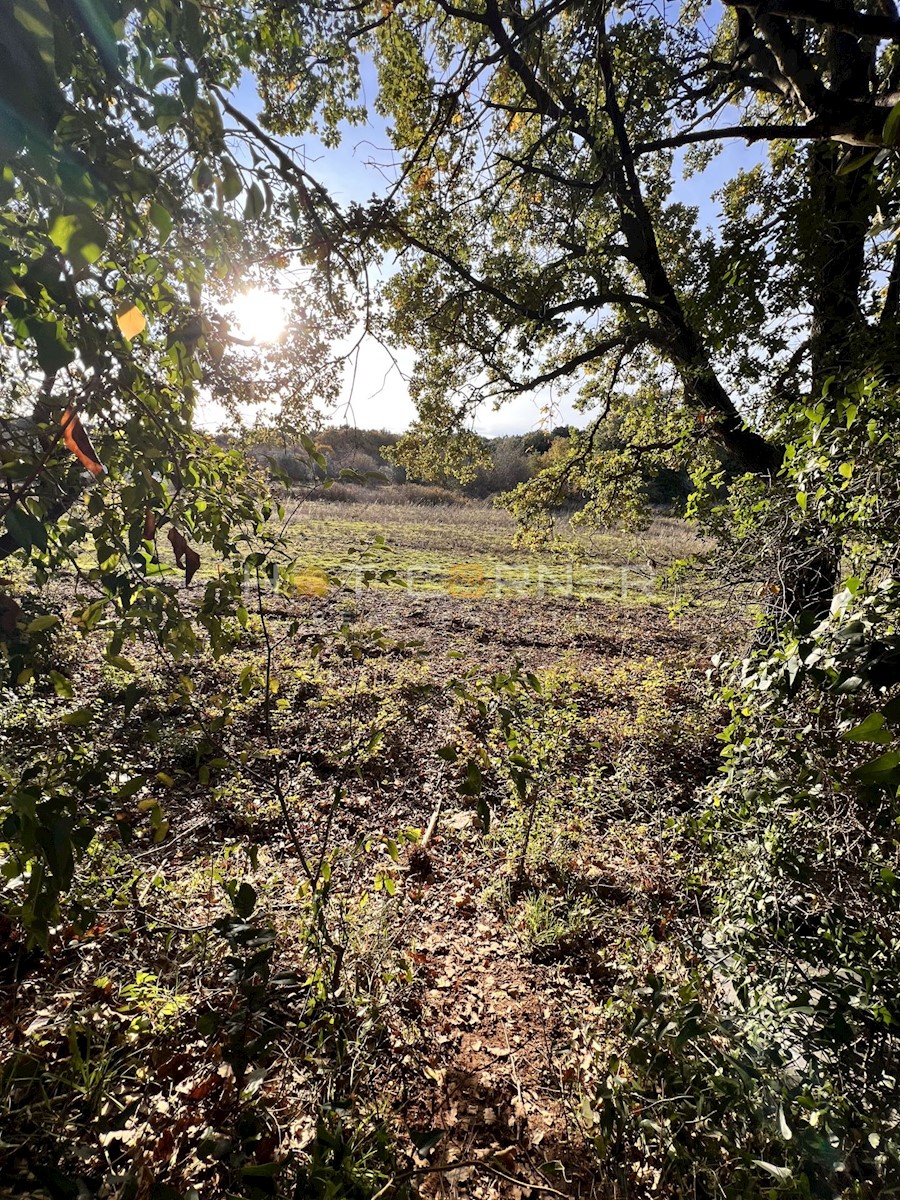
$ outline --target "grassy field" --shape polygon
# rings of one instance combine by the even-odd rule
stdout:
[[[707,611],[674,617],[654,575],[696,544],[680,522],[659,517],[644,535],[581,537],[569,584],[567,556],[513,552],[507,517],[477,505],[430,508],[307,501],[289,513],[289,537],[307,566],[341,573],[346,586],[304,586],[265,596],[222,659],[173,664],[137,647],[140,699],[127,692],[135,679],[82,648],[71,667],[124,774],[152,768],[156,782],[110,819],[78,870],[78,888],[89,915],[82,930],[62,923],[48,956],[25,947],[11,927],[0,930],[5,1035],[1,1081],[0,1194],[130,1196],[489,1197],[651,1195],[654,1165],[605,1157],[593,1120],[600,1082],[624,1030],[609,1001],[654,971],[682,977],[678,929],[701,911],[704,884],[667,830],[718,761],[704,674],[715,631]],[[75,752],[79,734],[62,720],[76,702],[38,693],[3,698],[0,722],[11,755],[48,743]],[[399,583],[358,587],[357,566],[396,569]],[[539,568],[562,584],[540,586]]]
[[[291,548],[303,564],[340,575],[354,587],[366,570],[375,567],[396,571],[396,584],[414,590],[489,596],[499,599],[546,594],[598,598],[662,600],[665,592],[658,587],[658,576],[676,561],[700,550],[700,542],[680,519],[656,516],[647,529],[635,534],[574,529],[564,519],[559,527],[560,548],[537,551],[513,548],[515,525],[509,514],[486,502],[438,505],[385,504],[382,499],[365,501],[289,500],[285,508]]]

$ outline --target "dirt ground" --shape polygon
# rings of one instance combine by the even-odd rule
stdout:
[[[131,710],[121,707],[122,678],[104,664],[84,662],[107,745],[120,755],[124,776],[138,763],[158,769],[158,783],[105,825],[78,875],[90,914],[85,927],[63,920],[47,953],[27,946],[10,923],[0,930],[0,1013],[4,1027],[0,1195],[211,1196],[221,1195],[523,1197],[613,1195],[590,1126],[583,1030],[605,1027],[608,999],[652,969],[679,971],[678,923],[697,914],[665,832],[666,820],[716,767],[715,714],[708,712],[704,676],[720,622],[699,608],[671,618],[664,596],[471,595],[387,587],[267,599],[225,658],[198,666],[188,700],[177,688],[183,669],[139,651],[142,696]],[[39,711],[7,703],[7,719],[37,745],[58,737],[65,701],[44,698]],[[248,664],[278,680],[268,699],[245,682]],[[517,756],[528,765],[524,795],[513,786]],[[229,723],[210,735],[228,697]]]

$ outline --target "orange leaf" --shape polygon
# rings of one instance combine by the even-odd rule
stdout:
[[[156,518],[154,512],[148,508],[145,514],[145,520],[143,532],[143,540],[148,541],[152,540],[156,530]]]
[[[74,409],[68,407],[62,415],[61,422],[65,444],[72,453],[90,472],[96,476],[102,475],[106,469],[100,461],[88,435]]]
[[[133,304],[128,304],[116,316],[117,323],[124,337],[130,340],[144,332],[146,325],[146,320],[142,312]]]

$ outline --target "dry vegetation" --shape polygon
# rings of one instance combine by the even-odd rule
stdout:
[[[537,565],[558,572],[563,560],[511,552],[505,517],[478,505],[437,508],[306,502],[293,515],[292,534],[306,562],[353,579],[356,562],[414,573],[413,586],[301,587],[264,595],[225,657],[190,669],[143,649],[137,681],[79,644],[75,669],[127,777],[140,766],[158,773],[125,811],[112,812],[102,840],[79,869],[79,889],[91,911],[85,933],[61,926],[46,956],[0,929],[4,1044],[0,1082],[2,1195],[155,1197],[287,1194],[317,1197],[610,1195],[610,1188],[642,1184],[640,1162],[602,1166],[589,1094],[620,1032],[604,1007],[610,996],[651,970],[682,973],[677,931],[701,912],[703,887],[666,833],[667,822],[717,764],[703,676],[713,635],[708,614],[672,618],[651,574],[686,552],[691,538],[677,522],[659,518],[642,538],[607,535],[581,547],[572,595],[534,586]],[[11,759],[50,742],[74,753],[80,732],[60,722],[72,704],[51,694],[25,705],[5,696],[1,738]],[[624,601],[589,582],[606,563],[646,573]],[[497,589],[498,564],[511,575],[531,570],[529,586]],[[453,574],[457,563],[482,564],[484,583]],[[236,691],[242,696],[226,725],[218,721]]]

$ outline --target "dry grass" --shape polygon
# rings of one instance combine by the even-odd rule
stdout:
[[[647,529],[638,533],[574,529],[564,520],[560,528],[561,548],[538,551],[514,548],[515,523],[509,514],[485,502],[423,506],[400,502],[388,504],[379,492],[377,501],[364,495],[355,500],[333,501],[302,498],[287,502],[287,532],[293,549],[304,563],[351,578],[371,566],[397,571],[398,582],[412,589],[452,591],[465,586],[477,595],[481,579],[484,594],[496,596],[548,594],[660,602],[672,593],[657,581],[675,562],[701,551],[702,543],[682,520],[656,514]],[[361,555],[360,547],[369,547],[369,555]]]

